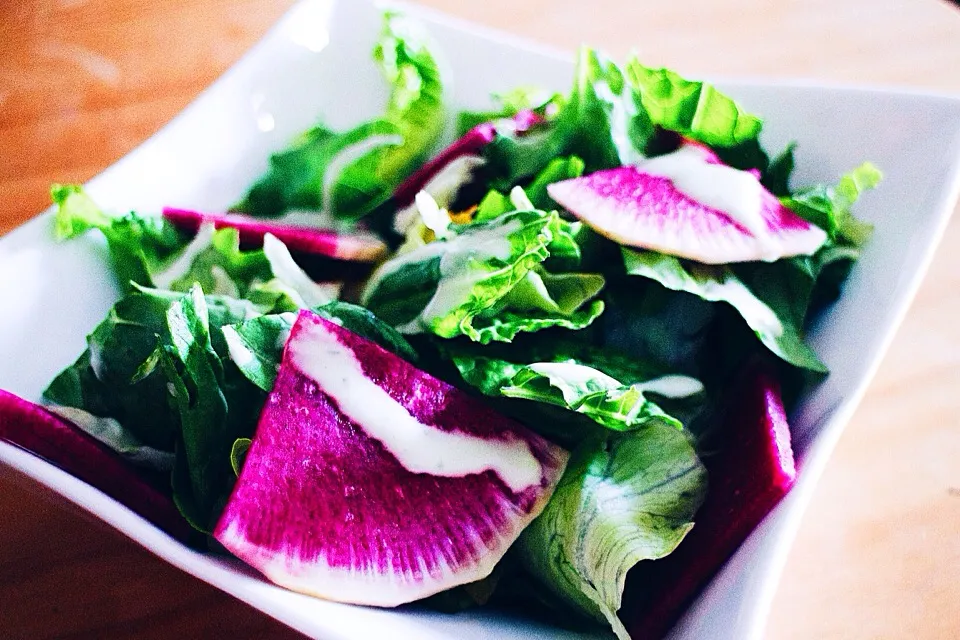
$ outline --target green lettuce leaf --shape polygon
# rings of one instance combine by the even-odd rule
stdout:
[[[551,94],[537,87],[527,86],[521,86],[504,93],[493,93],[491,97],[498,108],[484,111],[462,111],[457,115],[456,132],[457,137],[462,136],[475,126],[489,122],[510,119],[522,111],[527,110],[543,113],[562,99],[556,94]]]
[[[566,340],[551,339],[531,347],[524,343],[513,346],[507,351],[449,346],[442,349],[466,382],[488,396],[513,398],[548,404],[585,415],[603,427],[617,431],[635,430],[654,420],[680,428],[680,421],[651,400],[650,396],[690,415],[691,404],[702,401],[703,387],[696,379],[685,376],[663,374],[658,368],[608,349],[602,349]]]
[[[872,232],[872,226],[856,219],[850,209],[864,192],[875,188],[882,179],[882,173],[872,163],[866,162],[842,177],[836,186],[817,185],[797,191],[784,200],[784,204],[812,223],[826,230],[833,242],[840,245],[860,247],[868,240]]]
[[[363,296],[363,302],[378,317],[408,333],[427,331],[443,337],[466,335],[477,341],[480,337],[473,325],[473,318],[492,307],[523,279],[527,272],[546,258],[551,215],[541,211],[516,211],[491,221],[465,225],[456,230],[456,235],[446,240],[439,240],[387,261],[372,277]],[[425,305],[416,310],[415,316],[399,315],[389,301],[414,296],[421,301],[426,286],[423,280],[413,280],[409,277],[433,276],[426,284],[428,290],[432,284],[433,291]]]
[[[55,221],[55,231],[58,239],[65,240],[75,237],[91,229],[97,229],[102,232],[107,241],[115,274],[120,285],[127,290],[131,289],[131,282],[152,287],[151,272],[156,271],[172,259],[186,244],[185,238],[171,225],[161,218],[146,218],[133,213],[120,216],[112,216],[100,209],[79,185],[64,185],[54,184],[51,189],[51,195],[57,210]]]
[[[567,258],[578,256],[572,225],[560,221],[557,214],[534,209],[519,187],[510,194],[510,203],[489,203],[499,196],[491,195],[485,200],[488,210],[508,206],[515,210],[504,213],[498,210],[470,224],[452,226],[450,235],[396,256],[384,264],[372,277],[363,296],[363,302],[379,317],[404,333],[430,333],[447,339],[462,335],[478,342],[511,341],[519,332],[530,332],[553,327],[580,329],[590,324],[603,310],[603,302],[594,299],[604,284],[602,276],[591,274],[552,274],[538,266],[548,258],[555,237],[559,254]]]
[[[344,133],[335,133],[323,127],[315,127],[295,140],[291,148],[272,156],[269,170],[234,208],[254,215],[273,216],[292,208],[322,209],[337,217],[352,220],[362,217],[386,201],[402,181],[424,161],[441,134],[445,121],[442,80],[438,64],[429,49],[426,35],[416,22],[396,12],[386,12],[384,26],[373,55],[391,89],[385,114],[380,118],[359,125]]]
[[[586,443],[576,450],[553,496],[542,513],[523,533],[517,543],[518,553],[526,568],[565,603],[585,616],[609,623],[620,639],[628,640],[629,636],[617,616],[627,573],[637,562],[662,558],[674,550],[693,526],[693,518],[706,493],[706,473],[696,454],[687,434],[668,425],[654,422],[634,433]]]
[[[583,161],[585,173],[635,162],[642,157],[655,129],[637,93],[628,83],[621,68],[597,51],[584,47],[579,51],[572,90],[564,102],[557,101],[546,123],[521,135],[500,132],[483,152],[494,179],[492,187],[505,192],[523,179],[538,174],[557,158],[573,155]]]
[[[579,177],[584,173],[585,163],[578,156],[569,156],[562,158],[555,158],[542,170],[524,190],[530,201],[535,208],[545,210],[557,210],[560,206],[548,195],[547,186],[556,182]]]
[[[180,486],[174,481],[174,499],[183,514],[199,530],[209,530],[214,525],[211,517],[217,500],[225,493],[223,467],[229,464],[229,447],[235,439],[227,430],[227,400],[220,385],[224,374],[221,360],[214,350],[211,342],[209,318],[204,298],[199,287],[195,287],[191,292],[171,304],[165,315],[171,341],[158,347],[160,369],[168,382],[168,401],[180,424],[180,432],[176,450],[177,465],[187,470],[190,482]]]
[[[196,286],[188,294],[139,288],[120,300],[87,339],[88,347],[76,362],[56,377],[44,393],[44,401],[57,411],[90,416],[86,421],[112,440],[115,450],[134,446],[127,454],[154,452],[175,456],[172,479],[178,504],[195,528],[208,532],[232,483],[229,473],[228,449],[237,437],[251,436],[265,396],[228,360],[229,349],[222,328],[257,315],[250,302],[217,296],[204,296]]]
[[[139,467],[168,472],[172,470],[175,458],[171,452],[161,450],[145,445],[113,418],[101,417],[72,406],[51,405],[47,409],[73,424],[108,447],[129,463]]]
[[[623,252],[625,267],[628,274],[655,280],[670,290],[687,292],[710,302],[725,302],[733,306],[764,345],[781,358],[798,367],[824,373],[828,370],[802,338],[802,314],[798,314],[790,306],[796,299],[790,296],[789,290],[772,289],[777,299],[759,297],[737,277],[733,270],[727,267],[715,267],[680,261],[675,257],[651,251],[636,251],[624,248]]]
[[[230,456],[230,461],[234,474],[238,476],[247,453],[252,443],[251,438],[237,438],[231,447]]]
[[[296,318],[296,314],[288,312],[261,316],[222,328],[229,349],[230,357],[246,378],[263,391],[269,392],[273,387],[282,357],[283,349]],[[366,308],[340,301],[334,301],[312,309],[317,314],[355,333],[373,341],[407,361],[416,362],[419,356],[411,345],[394,329],[377,318]]]
[[[472,324],[478,335],[477,341],[485,344],[493,341],[510,342],[519,332],[532,332],[554,327],[578,330],[590,325],[604,310],[604,301],[594,299],[601,291],[605,283],[603,276],[596,274],[573,273],[553,274],[535,266],[490,309],[478,315]]]
[[[296,263],[283,243],[270,234],[265,235],[263,249],[241,251],[238,231],[232,228],[214,229],[213,225],[203,225],[192,239],[183,236],[161,216],[143,217],[133,213],[121,216],[113,216],[102,211],[78,185],[55,185],[51,191],[58,206],[56,221],[58,237],[66,239],[93,229],[99,229],[107,239],[116,276],[128,291],[138,286],[185,292],[198,283],[205,294],[249,299],[255,303],[259,312],[290,310],[321,304],[336,298],[339,289],[337,285],[315,283]]]
[[[565,152],[582,158],[587,173],[602,169],[635,163],[644,157],[646,146],[654,132],[653,123],[640,97],[630,85],[620,67],[597,51],[584,47],[579,52],[572,93],[557,118],[557,126],[566,137]]]
[[[652,122],[669,130],[675,131],[711,146],[731,147],[757,138],[762,127],[762,120],[758,117],[743,111],[737,103],[707,83],[687,80],[669,69],[654,69],[643,66],[636,58],[631,58],[625,66],[624,73],[627,83],[635,92]]]
[[[584,414],[603,426],[618,431],[633,430],[654,421],[661,421],[678,428],[682,426],[678,421],[665,413],[656,405],[645,398],[642,385],[624,385],[617,380],[592,368],[573,362],[535,363],[527,366],[515,375],[508,386],[501,388],[500,393],[505,396],[550,403]]]

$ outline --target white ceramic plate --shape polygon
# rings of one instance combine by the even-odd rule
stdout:
[[[757,529],[674,630],[674,637],[740,640],[759,637],[782,565],[813,486],[837,438],[864,391],[916,291],[960,189],[960,99],[909,93],[789,84],[725,82],[722,87],[766,119],[765,142],[775,150],[794,138],[799,142],[796,184],[832,180],[864,159],[875,161],[887,174],[881,189],[865,197],[857,212],[876,225],[875,237],[852,275],[841,301],[826,314],[811,335],[811,342],[834,373],[795,413],[792,422],[801,480],[787,500]],[[215,210],[233,203],[265,168],[268,154],[319,117],[336,128],[379,114],[387,92],[369,56],[379,25],[379,11],[366,2],[307,0],[294,8],[249,54],[162,131],[88,184],[90,193],[107,208],[151,211],[168,204]],[[0,461],[74,502],[171,563],[309,635],[326,639],[391,637],[400,640],[593,637],[550,628],[528,620],[489,611],[450,615],[419,611],[390,612],[325,602],[276,588],[233,560],[201,554],[183,546],[100,492],[23,451],[0,443]],[[0,240],[0,387],[37,400],[47,382],[83,350],[85,334],[99,322],[118,295],[108,270],[103,245],[92,238],[59,245],[52,242],[51,216],[47,213]],[[566,91],[572,75],[571,58],[413,8],[421,15],[440,46],[453,79],[452,96],[456,107],[483,107],[491,91],[531,83]]]

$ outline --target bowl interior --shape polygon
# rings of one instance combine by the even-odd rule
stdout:
[[[759,635],[778,572],[813,484],[843,426],[863,392],[912,297],[956,199],[960,156],[960,100],[916,94],[789,84],[721,82],[721,87],[766,119],[764,142],[775,151],[794,139],[798,142],[796,184],[834,180],[867,158],[887,174],[881,189],[864,197],[857,213],[877,226],[875,235],[852,275],[842,299],[821,318],[809,338],[833,373],[794,412],[792,427],[801,470],[799,487],[758,529],[675,630],[675,637],[746,638]],[[379,114],[387,93],[369,56],[380,22],[380,9],[365,1],[308,0],[296,6],[248,55],[162,131],[89,183],[90,193],[108,208],[150,211],[169,205],[215,210],[229,206],[265,168],[268,155],[319,118],[336,129]],[[117,298],[102,243],[91,237],[61,245],[52,242],[51,217],[45,214],[0,240],[0,354],[0,387],[36,400],[47,382],[82,351],[85,337]],[[0,444],[0,459],[95,514],[172,563],[310,635],[326,638],[450,638],[594,637],[560,631],[511,613],[488,611],[446,616],[412,608],[399,612],[366,609],[315,600],[271,586],[236,562],[187,550],[99,492],[20,450]],[[565,92],[572,76],[571,58],[417,9],[409,8],[423,18],[445,59],[451,109],[486,106],[490,92],[528,83]]]

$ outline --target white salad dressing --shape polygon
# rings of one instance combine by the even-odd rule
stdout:
[[[473,261],[484,262],[491,259],[508,260],[512,252],[510,236],[521,229],[522,223],[518,220],[513,220],[503,225],[494,225],[476,230],[468,234],[455,237],[442,244],[445,248],[442,254],[439,269],[441,277],[437,290],[417,319],[397,329],[406,333],[418,333],[433,321],[444,317],[466,301],[475,285],[489,275],[487,271],[470,267]]]
[[[420,422],[378,385],[365,376],[354,352],[321,325],[310,324],[304,326],[300,335],[288,344],[288,355],[294,365],[305,375],[315,381],[324,392],[334,398],[340,411],[363,429],[366,434],[377,440],[409,471],[444,477],[458,477],[493,470],[512,491],[518,492],[541,483],[542,468],[524,440],[489,440],[462,433],[443,431]]]
[[[691,396],[703,392],[704,388],[702,383],[698,380],[691,377],[680,375],[667,375],[652,379],[637,385],[642,391],[656,394],[668,398],[681,398]]]
[[[227,345],[229,355],[236,365],[242,369],[252,364],[255,360],[255,354],[247,347],[246,343],[233,326],[227,325],[222,328],[222,333]]]
[[[435,319],[443,317],[464,302],[475,284],[487,276],[487,272],[469,267],[472,261],[485,261],[491,259],[508,260],[512,252],[509,236],[522,228],[520,220],[513,220],[505,224],[476,229],[467,234],[444,241],[435,241],[394,257],[374,272],[365,287],[361,300],[362,304],[367,304],[384,279],[395,273],[405,266],[424,262],[440,256],[439,268],[441,280],[436,291],[422,312],[411,321],[397,328],[403,333],[418,333],[423,331],[424,325]]]
[[[725,213],[759,239],[763,239],[770,235],[768,227],[762,216],[762,197],[763,187],[753,174],[720,164],[712,164],[707,161],[704,151],[692,145],[686,145],[671,153],[645,160],[637,165],[640,170],[648,174],[669,179],[677,190],[701,204]]]

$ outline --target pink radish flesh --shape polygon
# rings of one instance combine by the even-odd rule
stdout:
[[[643,164],[610,169],[548,185],[548,191],[552,198],[599,233],[627,246],[643,248],[711,264],[777,259],[794,255],[811,254],[826,240],[826,234],[780,203],[778,199],[759,184],[755,173],[746,172],[740,177],[746,179],[757,198],[758,214],[762,221],[762,228],[751,230],[729,212],[703,204],[677,188],[671,178],[646,171]],[[724,166],[712,151],[701,145],[687,143],[683,148],[700,150],[705,165]]]
[[[270,233],[282,241],[293,252],[327,257],[345,261],[374,262],[386,255],[386,245],[374,235],[361,233],[342,233],[331,230],[314,228],[271,221],[239,214],[214,214],[170,207],[165,207],[162,215],[175,226],[187,232],[196,232],[202,224],[211,223],[217,228],[236,228],[239,233],[241,246],[246,248],[262,246],[264,234]]]
[[[497,137],[497,125],[493,122],[486,122],[472,128],[408,177],[394,192],[393,199],[398,208],[404,208],[413,203],[417,193],[423,189],[428,183],[446,167],[459,158],[470,155],[477,155]],[[521,110],[512,119],[513,133],[522,134],[544,121],[543,117],[531,110]]]
[[[122,460],[112,451],[89,435],[38,405],[0,389],[0,440],[8,442],[44,459],[98,489],[177,539],[186,542],[195,534],[169,497],[162,492],[141,473]]]
[[[485,577],[527,524],[541,511],[566,465],[567,453],[468,395],[418,369],[371,342],[307,311],[301,311],[287,342],[276,383],[268,399],[235,488],[213,535],[230,551],[282,586],[328,599],[381,606],[394,606]],[[459,448],[520,452],[533,464],[530,480],[519,485],[504,474],[495,457],[488,466],[461,473],[456,466],[465,460]]]
[[[789,428],[780,394],[780,385],[771,372],[757,367],[750,370],[733,394],[723,425],[724,449],[716,456],[704,458],[709,474],[709,490],[707,499],[697,516],[694,528],[675,551],[665,559],[640,564],[629,576],[621,614],[634,640],[659,639],[669,630],[692,599],[795,484],[796,474]]]

